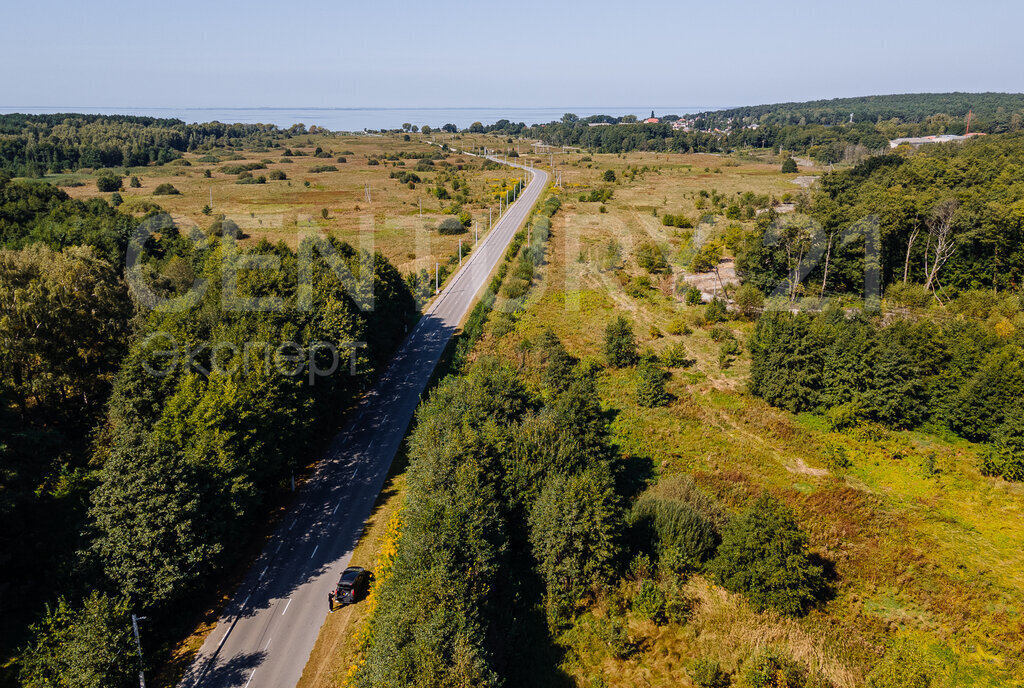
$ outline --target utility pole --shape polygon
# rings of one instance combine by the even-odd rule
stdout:
[[[435,264],[435,295],[439,290],[439,264],[437,261]]]
[[[459,242],[459,265],[461,269],[462,263],[462,240],[460,237]]]
[[[138,620],[145,620],[147,617],[138,617],[133,613],[131,616],[134,636],[136,644],[139,661],[139,674],[140,688],[145,688],[145,681],[143,667],[143,661],[138,623]]]
[[[491,229],[492,221],[493,208],[489,206],[488,210],[489,214],[488,226],[488,230],[490,230]]]

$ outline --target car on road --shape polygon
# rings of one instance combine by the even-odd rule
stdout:
[[[372,572],[362,567],[348,567],[342,574],[334,593],[335,600],[342,605],[352,604],[365,596],[373,576]]]

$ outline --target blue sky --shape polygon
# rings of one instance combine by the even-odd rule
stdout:
[[[1024,21],[1024,2],[805,1],[624,1],[476,3],[464,2],[231,2],[177,2],[112,4],[56,1],[7,3],[0,26],[0,106],[85,107],[535,107],[663,104],[684,105],[735,105],[883,93],[937,91],[1024,91],[1020,31]]]

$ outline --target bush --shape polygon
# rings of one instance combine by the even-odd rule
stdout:
[[[744,677],[746,684],[753,688],[802,688],[807,685],[807,678],[806,671],[792,659],[770,650],[759,654],[747,662]]]
[[[798,173],[798,168],[796,162],[792,157],[787,157],[783,162],[781,169],[781,173]]]
[[[103,175],[98,177],[96,182],[97,188],[100,192],[108,193],[123,190],[122,177],[117,175]]]
[[[678,341],[670,345],[661,355],[661,359],[664,365],[669,368],[684,368],[692,366],[696,361],[687,357],[687,352],[684,342]]]
[[[722,670],[719,663],[708,659],[700,658],[693,666],[689,672],[693,684],[699,688],[728,688],[731,684],[731,679],[730,674]]]
[[[653,580],[644,580],[640,585],[639,589],[631,601],[631,609],[637,614],[658,623],[664,620],[664,612],[666,601],[664,593]]]
[[[609,365],[619,368],[635,364],[638,359],[638,348],[632,328],[628,320],[622,316],[617,316],[606,326],[604,341],[604,352]]]
[[[934,298],[933,294],[922,285],[911,283],[898,282],[890,285],[885,291],[884,300],[888,307],[925,308],[931,304]]]
[[[824,570],[807,551],[807,537],[797,525],[790,510],[766,493],[731,521],[724,530],[718,552],[710,567],[718,583],[729,590],[746,594],[752,605],[759,610],[773,608],[786,615],[797,616],[804,614],[827,590]]]
[[[310,168],[309,171],[311,173],[318,173],[338,171],[338,169],[335,165],[331,164],[325,164],[321,165],[316,165]]]
[[[648,297],[653,285],[649,277],[643,275],[631,279],[624,289],[627,295],[639,299]]]
[[[665,382],[669,375],[662,367],[656,356],[646,355],[641,359],[638,369],[638,376],[636,388],[636,401],[640,406],[650,408],[666,405],[672,399],[665,387]]]
[[[455,235],[465,233],[467,228],[455,217],[447,217],[438,224],[437,231],[442,235]]]
[[[670,214],[664,214],[662,217],[662,224],[665,226],[670,226],[678,228],[691,228],[694,226],[692,220],[687,216],[683,214],[676,215]]]
[[[648,493],[641,496],[633,507],[630,518],[634,538],[643,550],[652,552],[656,557],[660,567],[675,572],[697,570],[714,555],[718,542],[718,535],[712,523],[684,500],[664,499]]]
[[[603,181],[608,182],[616,182],[616,175],[614,171],[609,169],[603,173],[602,177]]]
[[[158,185],[154,191],[154,195],[179,195],[180,191],[175,188],[172,184],[168,183],[163,183]]]
[[[727,308],[725,302],[718,298],[713,298],[708,304],[703,315],[703,322],[706,324],[712,324],[724,321],[727,314]]]
[[[141,182],[138,176],[131,176],[130,179],[130,184],[129,184],[131,188],[141,188]]]
[[[684,298],[686,304],[691,306],[700,305],[702,302],[702,292],[696,287],[691,286],[686,290]]]
[[[120,206],[123,202],[123,198],[119,192],[114,192],[111,197],[111,205],[116,208]]]
[[[667,264],[660,248],[653,242],[648,241],[639,245],[635,252],[636,261],[638,265],[652,274],[666,272],[668,268]]]
[[[280,170],[271,170],[268,175],[268,179],[273,180],[287,180],[287,174]]]
[[[734,299],[735,303],[741,314],[745,317],[752,317],[763,308],[765,300],[764,294],[755,286],[751,284],[743,284],[737,290]]]

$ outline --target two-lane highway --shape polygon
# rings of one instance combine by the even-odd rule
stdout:
[[[180,685],[186,688],[291,688],[297,684],[328,611],[328,595],[348,563],[428,381],[451,336],[468,313],[516,231],[542,193],[549,177],[545,171],[515,165],[526,171],[531,178],[519,200],[513,203],[471,254],[398,349],[386,371],[359,404],[346,428],[333,440],[326,455],[298,495],[295,506],[283,520],[211,632]]]

